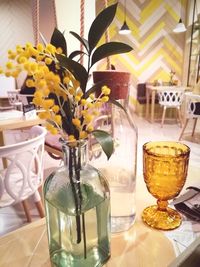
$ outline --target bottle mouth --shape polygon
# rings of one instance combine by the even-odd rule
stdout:
[[[60,138],[59,141],[60,142],[62,146],[75,147],[82,147],[86,145],[87,141],[87,139],[81,139],[74,141],[67,140],[63,138]]]

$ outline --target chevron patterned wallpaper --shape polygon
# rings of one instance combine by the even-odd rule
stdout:
[[[1,57],[0,61],[2,66],[7,60],[7,49],[15,49],[16,44],[24,44],[27,42],[33,42],[33,30],[32,21],[31,0],[20,0],[16,1],[8,0],[0,0],[0,19],[1,23],[0,32],[1,39],[0,44]]]
[[[132,84],[133,88],[131,94],[135,95],[134,91],[138,82],[152,82],[159,79],[163,81],[169,81],[169,73],[171,69],[176,72],[175,78],[181,83],[182,77],[183,55],[185,40],[185,33],[176,34],[172,31],[178,22],[181,15],[183,21],[185,21],[185,11],[187,0],[127,0],[126,3],[127,23],[132,32],[130,35],[120,35],[118,32],[123,23],[124,17],[124,0],[120,0],[118,3],[118,7],[116,17],[109,30],[110,40],[121,41],[126,42],[134,48],[134,51],[128,54],[124,54],[117,56],[111,57],[111,63],[115,65],[116,69],[130,71],[132,75]],[[98,12],[103,8],[101,0],[96,0],[97,12]],[[106,69],[106,62],[99,66],[101,70]],[[115,3],[117,1],[109,0],[108,5]]]

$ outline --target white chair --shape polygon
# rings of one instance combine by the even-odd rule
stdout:
[[[19,90],[15,89],[17,90],[7,91],[7,93],[9,102],[12,107],[17,110],[22,110],[22,102],[19,97]]]
[[[19,92],[19,98],[23,105],[25,105],[32,104],[32,100],[34,96],[33,94],[20,94]]]
[[[200,95],[193,94],[192,92],[189,92],[185,93],[185,122],[179,138],[179,140],[181,140],[188,123],[190,119],[193,119],[194,121],[194,123],[191,136],[193,137],[194,135],[197,122],[198,118],[200,118]]]
[[[13,144],[7,145],[0,147],[0,155],[1,159],[6,159],[7,167],[0,171],[0,207],[10,206],[20,202],[22,203],[26,216],[28,222],[32,221],[30,213],[28,206],[28,202],[26,201],[29,197],[33,197],[36,207],[41,217],[44,217],[44,213],[41,201],[41,198],[38,190],[41,186],[43,181],[43,162],[44,144],[46,132],[45,128],[39,126],[35,126],[30,129],[26,131],[26,133],[22,135],[24,140]]]
[[[181,128],[182,126],[182,121],[180,108],[183,100],[184,92],[184,88],[174,89],[176,88],[170,87],[166,87],[166,88],[164,91],[163,89],[159,91],[158,89],[157,93],[158,91],[158,99],[159,103],[163,108],[162,119],[161,124],[161,126],[162,128],[164,123],[166,111],[167,108],[176,108],[177,110],[180,123]]]

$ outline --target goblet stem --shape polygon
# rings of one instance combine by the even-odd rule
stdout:
[[[158,210],[162,211],[166,211],[167,210],[168,202],[169,201],[157,200]]]

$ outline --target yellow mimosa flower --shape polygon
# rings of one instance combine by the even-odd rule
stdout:
[[[19,71],[15,70],[17,71],[12,72],[11,75],[12,77],[17,78],[19,74]],[[1,73],[1,72],[0,71],[0,73]]]
[[[103,103],[108,102],[109,98],[108,96],[103,96],[101,99],[101,100]]]
[[[65,76],[63,80],[63,83],[67,85],[70,81],[69,77],[67,76]]]
[[[86,110],[81,110],[81,114],[84,116],[87,112]]]
[[[75,96],[75,101],[78,102],[80,101],[81,97],[79,96]]]
[[[86,113],[84,117],[84,119],[86,123],[90,123],[92,121],[93,117],[91,114],[87,113]]]
[[[95,99],[95,95],[94,94],[90,94],[89,97],[92,101],[93,100]]]
[[[86,139],[88,136],[87,132],[85,131],[80,131],[79,135],[80,139]]]
[[[88,125],[87,127],[87,131],[90,132],[91,132],[95,129],[94,128],[92,125]]]
[[[24,65],[24,69],[27,71],[29,71],[30,67],[30,62],[26,62]]]
[[[17,60],[18,63],[23,64],[27,62],[27,58],[23,56],[19,56]]]
[[[34,97],[39,98],[43,98],[43,94],[42,91],[38,90],[34,93]]]
[[[45,48],[45,50],[47,53],[54,54],[56,51],[55,45],[54,47],[52,44],[47,44]]]
[[[37,71],[38,67],[37,63],[36,62],[32,62],[31,64],[30,62],[30,71],[34,72]]]
[[[87,102],[87,107],[88,109],[92,109],[94,106],[94,104],[90,102]]]
[[[50,131],[52,135],[57,135],[58,133],[58,129],[54,127],[54,129],[53,127]]]
[[[107,86],[103,86],[101,90],[104,95],[109,95],[110,94],[110,90]]]
[[[46,80],[44,79],[40,79],[38,83],[37,84],[37,88],[41,89],[45,87],[46,87],[47,83],[46,85]]]
[[[83,96],[83,91],[79,88],[77,92],[77,95],[81,97]]]
[[[83,106],[87,103],[86,99],[81,99],[81,105]]]
[[[47,112],[40,112],[38,115],[38,117],[41,119],[45,119],[43,120],[48,119],[51,117],[49,113]],[[49,125],[51,125],[49,127],[52,125],[48,124]]]
[[[78,129],[80,127],[81,123],[81,121],[79,119],[75,118],[73,118],[72,121],[73,125],[75,125]]]
[[[42,104],[44,108],[48,110],[49,109],[54,105],[54,100],[52,99],[45,99],[43,103]]]
[[[28,50],[29,57],[30,56],[37,56],[38,55],[38,51],[32,46],[30,46]]]
[[[12,62],[8,62],[7,61],[6,66],[8,69],[12,69],[14,66]]]
[[[27,87],[34,87],[35,85],[34,81],[30,79],[27,79],[26,82]]]
[[[62,125],[62,119],[60,115],[55,115],[53,119],[58,125]]]
[[[9,53],[8,59],[10,59],[14,60],[16,58],[17,54],[15,53],[11,53],[10,55]]]
[[[17,54],[21,54],[24,50],[23,49],[19,44],[18,46],[17,44],[16,49]]]
[[[74,95],[75,93],[75,89],[72,87],[70,87],[69,90],[68,90],[71,95]]]
[[[47,88],[45,88],[44,90],[43,88],[43,93],[45,97],[49,97],[48,96],[50,92],[51,91]],[[45,80],[45,82],[46,82],[46,81]]]
[[[11,72],[6,71],[5,74],[6,77],[10,77],[11,76]]]
[[[26,43],[26,48],[32,47],[32,44],[29,42]]]
[[[62,48],[60,47],[59,46],[56,50],[57,55],[58,54],[62,54],[63,52]]]
[[[73,136],[75,135],[69,135],[68,138],[68,140],[72,142],[72,141],[76,141],[75,137]]]
[[[39,52],[43,52],[44,48],[43,44],[39,43],[37,45],[37,49]]]
[[[60,109],[61,108],[57,105],[55,105],[52,107],[52,111],[56,113],[58,113]]]
[[[48,57],[45,58],[45,62],[48,66],[49,65],[52,63],[52,59]]]

